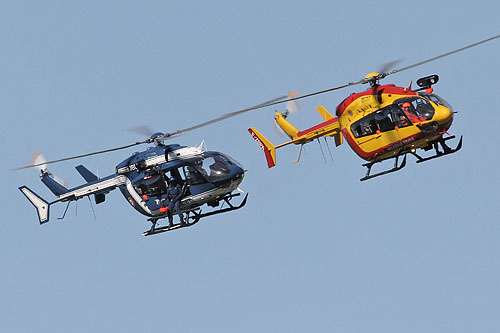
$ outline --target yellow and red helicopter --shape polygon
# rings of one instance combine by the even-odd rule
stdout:
[[[300,145],[299,157],[295,162],[299,161],[303,145],[316,139],[333,137],[336,146],[342,145],[344,138],[357,155],[369,162],[362,165],[367,168],[366,175],[360,179],[362,181],[400,170],[406,165],[406,155],[410,154],[416,157],[418,163],[454,153],[462,148],[462,136],[455,148],[450,148],[445,142],[456,137],[447,133],[453,121],[454,112],[450,104],[434,93],[432,86],[439,81],[438,75],[430,75],[417,80],[418,89],[412,89],[411,82],[409,87],[399,87],[393,84],[380,85],[378,81],[389,75],[422,65],[429,62],[467,49],[500,37],[499,35],[493,37],[403,68],[381,73],[373,72],[356,82],[274,103],[272,105],[285,102],[290,103],[299,99],[359,84],[370,84],[367,90],[352,94],[343,100],[336,108],[335,117],[321,105],[316,108],[325,121],[310,128],[300,131],[286,120],[289,110],[284,113],[275,112],[274,121],[289,137],[290,141],[274,146],[267,138],[252,127],[248,129],[253,138],[264,151],[269,169],[276,165],[276,149],[292,144]],[[394,158],[394,166],[390,169],[373,174],[370,173],[373,165]],[[434,154],[424,158],[417,152],[418,148],[427,151],[434,149]],[[393,66],[395,62],[390,62],[387,66]],[[400,157],[401,163],[397,164]]]

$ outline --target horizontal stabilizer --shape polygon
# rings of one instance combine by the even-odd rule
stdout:
[[[26,186],[22,186],[18,188],[20,189],[20,190],[28,199],[35,207],[37,210],[38,215],[40,223],[41,224],[45,223],[49,221],[49,212],[50,204],[40,197]]]
[[[99,178],[85,167],[83,165],[79,165],[75,167],[79,174],[88,182],[97,181]]]
[[[91,182],[98,181],[99,177],[82,165],[79,165],[75,168],[78,172],[86,181],[90,183]],[[99,193],[94,195],[96,204],[99,204],[105,201],[105,195],[110,192],[105,192],[107,193]]]

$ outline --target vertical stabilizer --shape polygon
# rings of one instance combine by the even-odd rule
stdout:
[[[38,215],[40,224],[41,224],[45,223],[49,221],[49,213],[50,203],[49,203],[40,197],[30,189],[26,186],[22,186],[18,188],[20,189],[20,190],[34,206],[37,210]]]
[[[328,112],[322,105],[316,107],[317,110],[324,120],[327,121],[334,118],[333,115]]]
[[[266,138],[261,134],[254,128],[249,128],[248,130],[254,139],[264,152],[267,160],[268,168],[270,168],[276,165],[276,155],[275,151],[276,147]]]

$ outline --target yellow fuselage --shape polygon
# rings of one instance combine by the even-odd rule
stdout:
[[[390,85],[373,87],[364,92],[353,94],[338,105],[336,111],[343,135],[353,150],[362,158],[369,161],[380,160],[397,155],[403,150],[408,150],[426,147],[429,143],[442,135],[451,125],[453,118],[453,111],[443,103],[438,103],[443,100],[432,94],[418,94],[410,89]],[[412,121],[407,116],[399,121],[398,114],[404,112],[397,110],[402,102],[408,100],[415,104],[422,105],[433,112],[432,116],[429,111],[426,118],[421,117]],[[384,114],[388,114],[388,120],[384,118]],[[391,120],[393,125],[388,124]],[[383,112],[384,108],[388,111]]]

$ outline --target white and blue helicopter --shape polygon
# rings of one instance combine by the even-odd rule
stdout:
[[[242,191],[238,187],[244,177],[245,171],[243,166],[226,154],[215,151],[205,151],[203,142],[197,147],[189,147],[176,144],[164,144],[165,140],[176,136],[249,111],[253,110],[290,97],[286,95],[253,107],[225,114],[219,117],[192,127],[166,134],[157,132],[145,140],[128,145],[47,162],[41,153],[34,153],[31,164],[14,170],[36,167],[40,170],[40,179],[58,199],[51,202],[46,201],[25,185],[18,188],[36,208],[40,224],[49,222],[51,205],[60,202],[68,202],[63,219],[71,202],[93,195],[96,204],[104,203],[107,193],[118,188],[133,208],[147,217],[152,224],[151,229],[143,233],[145,236],[173,230],[193,225],[204,217],[240,209],[246,204],[248,193],[238,205],[233,205],[231,201],[234,197],[240,196]],[[103,178],[98,177],[82,165],[77,165],[76,169],[85,180],[85,184],[69,189],[56,177],[48,171],[47,165],[55,163],[104,153],[129,148],[141,144],[154,144],[142,152],[136,152],[116,166],[116,173]],[[172,178],[182,186],[182,196],[180,200],[179,210],[185,215],[184,221],[164,226],[157,225],[158,220],[165,218],[170,214],[179,214],[177,210],[168,211],[169,201],[167,191]],[[208,212],[202,211],[204,205],[210,207]]]

